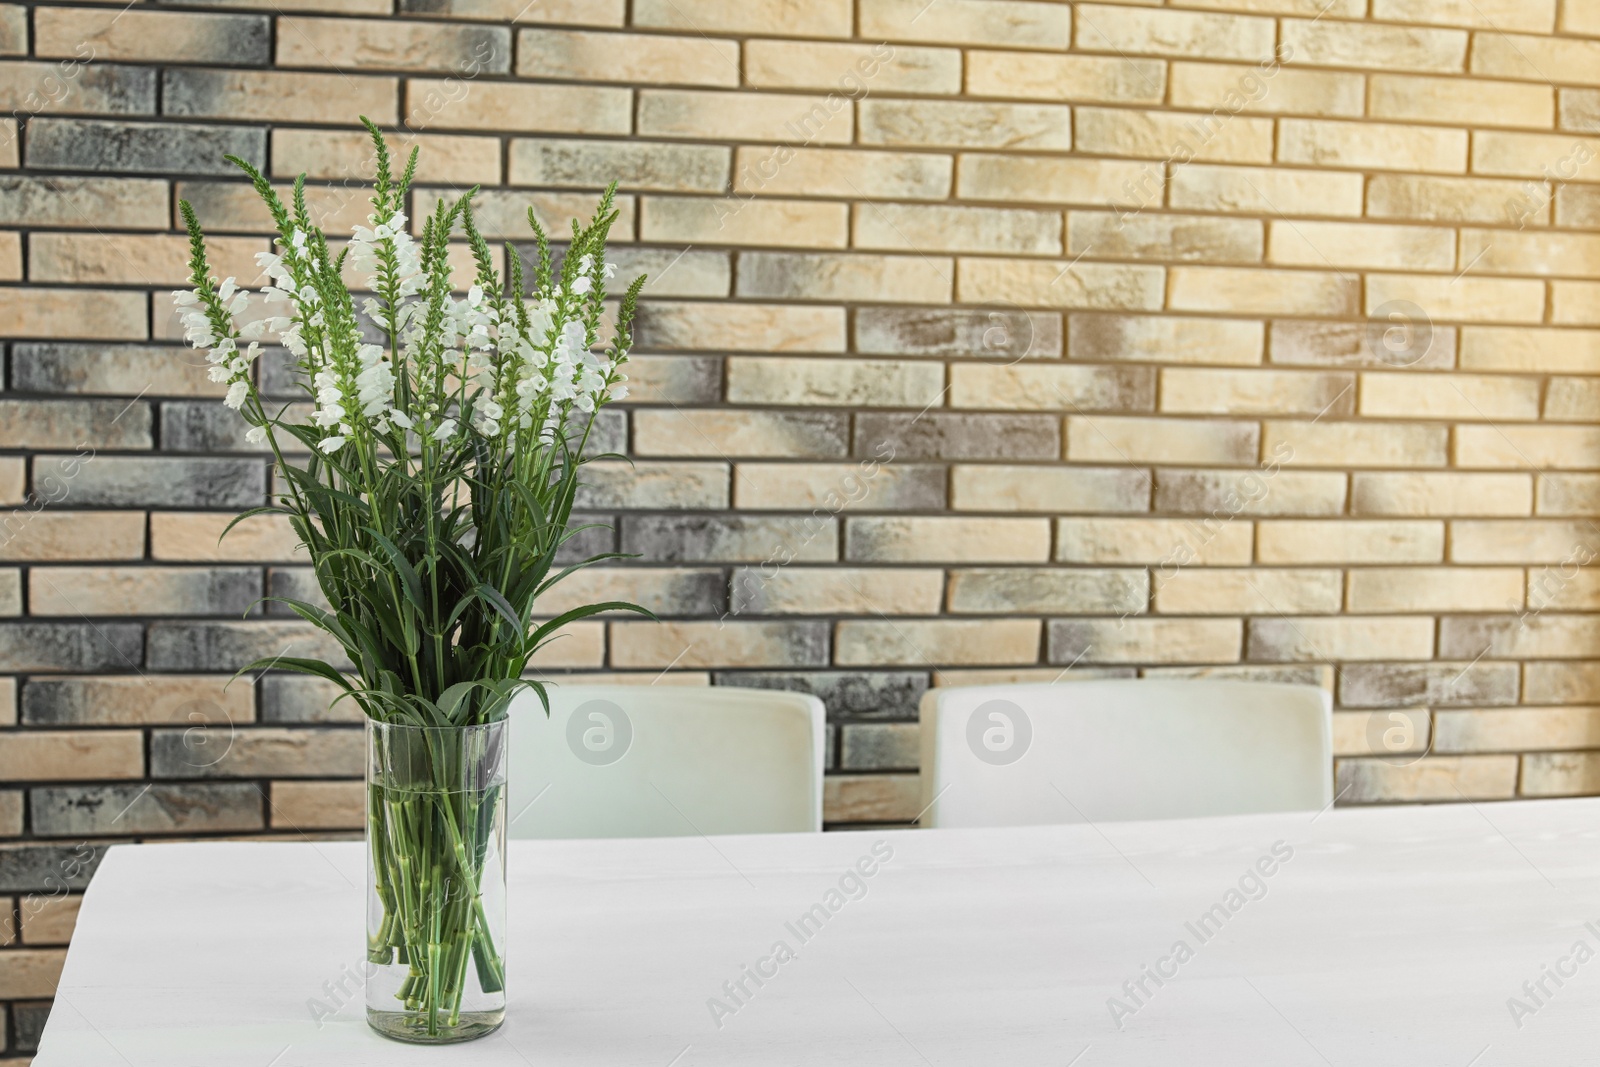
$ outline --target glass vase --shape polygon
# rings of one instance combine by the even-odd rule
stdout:
[[[451,1043],[484,1036],[503,1024],[505,1003],[505,787],[506,720],[478,726],[425,728],[367,720],[368,955],[366,997],[368,1023],[385,1036],[413,1043]]]

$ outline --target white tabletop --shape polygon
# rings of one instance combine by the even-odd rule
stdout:
[[[423,1049],[387,1041],[367,1029],[357,976],[363,956],[363,851],[359,843],[210,843],[113,847],[89,889],[35,1067],[347,1067],[371,1064],[567,1065],[1032,1065],[1519,1065],[1592,1063],[1600,1046],[1600,800],[1543,801],[976,831],[911,831],[613,841],[513,842],[510,854],[509,1018],[501,1032],[470,1045]],[[875,845],[893,856],[803,944],[788,925],[818,902]],[[709,998],[737,1007],[722,989],[781,940],[798,951],[729,1015],[714,1021]],[[1250,898],[1227,895],[1276,842],[1280,859]],[[1217,903],[1238,906],[1204,942],[1191,925]],[[1146,964],[1176,975],[1132,998]],[[1157,964],[1181,940],[1193,956]],[[1542,967],[1566,971],[1559,987]]]

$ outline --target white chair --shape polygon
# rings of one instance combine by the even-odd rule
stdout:
[[[928,690],[920,704],[924,827],[958,827],[1093,822],[1320,809],[1332,803],[1331,697],[1315,686],[1211,680],[1128,679]]]
[[[508,760],[508,836],[512,838],[648,837],[821,830],[825,708],[816,697],[794,692],[732,687],[630,686],[551,686],[548,718],[535,693],[520,693],[512,705]]]

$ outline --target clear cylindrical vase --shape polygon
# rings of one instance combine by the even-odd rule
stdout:
[[[505,758],[508,729],[506,720],[478,726],[427,728],[367,721],[368,956],[366,994],[368,1023],[385,1036],[418,1044],[466,1041],[492,1032],[503,1023],[505,1003]]]

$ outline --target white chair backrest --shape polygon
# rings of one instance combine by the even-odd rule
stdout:
[[[795,692],[731,687],[549,685],[550,713],[547,717],[535,693],[520,693],[512,705],[508,762],[508,836],[512,838],[648,837],[821,830],[824,743],[824,707],[816,697]]]
[[[928,690],[921,702],[923,827],[964,827],[1111,821],[1319,809],[1332,803],[1331,698],[1316,686],[1208,680],[1127,679]]]

